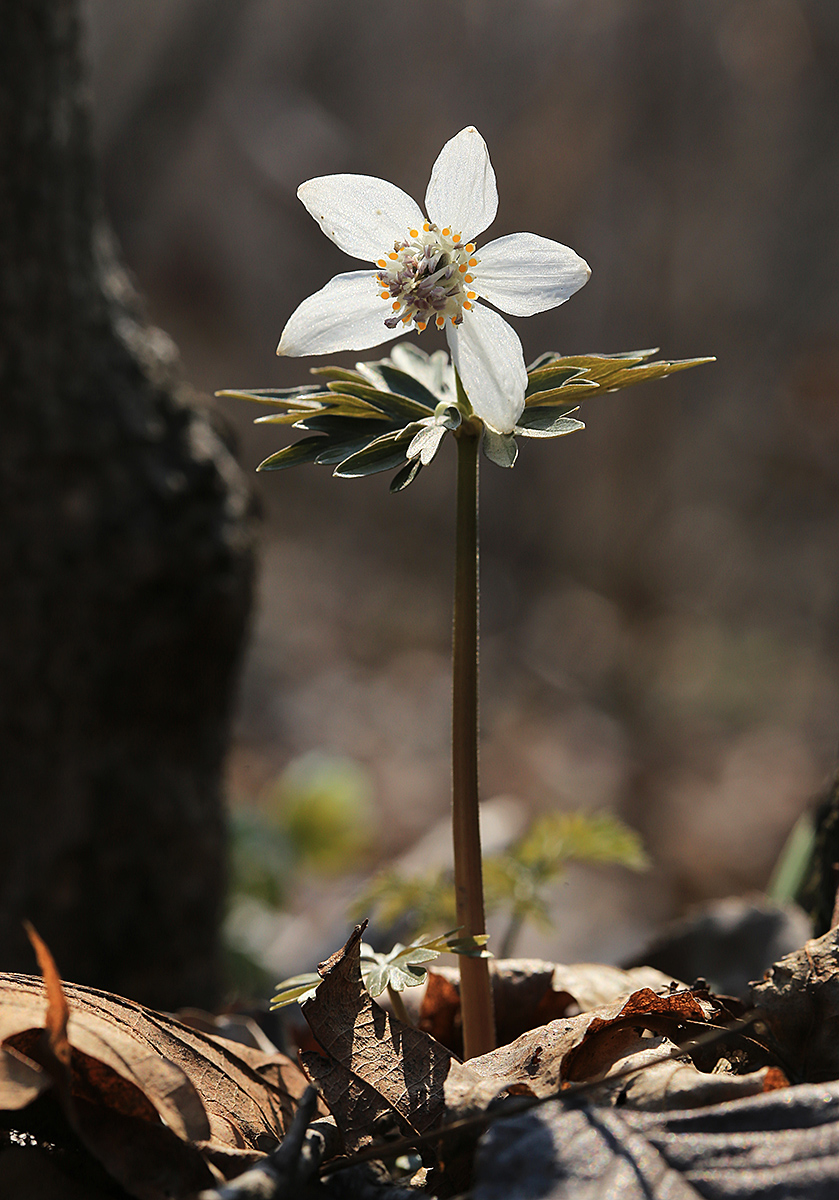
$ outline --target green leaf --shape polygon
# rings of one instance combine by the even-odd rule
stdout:
[[[524,436],[533,437],[557,437],[586,428],[582,422],[569,416],[567,412],[558,415],[555,408],[551,406],[542,407],[538,406],[525,408],[514,433]]]
[[[492,957],[485,949],[487,935],[471,938],[455,939],[458,929],[434,938],[417,939],[406,947],[398,942],[388,954],[376,953],[363,944],[361,948],[361,970],[367,989],[372,996],[378,996],[388,987],[397,991],[421,984],[425,979],[428,970],[423,964],[434,960],[442,953],[462,953],[474,957]],[[454,950],[453,946],[463,946],[463,950]]]
[[[279,470],[306,463],[316,462],[319,456],[327,446],[327,439],[321,436],[315,436],[309,438],[305,438],[273,454],[261,462],[257,467],[256,471]]]
[[[390,492],[395,493],[405,489],[414,481],[422,469],[422,465],[419,458],[408,463],[395,474],[390,484]]]
[[[341,381],[343,380],[356,383],[363,383],[365,378],[357,371],[334,366],[326,365],[326,366],[310,368],[310,374],[319,376],[329,381]]]
[[[380,436],[371,442],[364,448],[341,461],[333,474],[340,477],[361,477],[399,467],[405,462],[407,445],[419,427],[417,423],[400,430]]]
[[[599,384],[580,375],[560,387],[535,392],[525,399],[526,410],[531,407],[561,406],[566,409],[568,405],[578,406],[581,400],[600,390]]]
[[[325,396],[330,399],[328,392],[318,385],[311,384],[287,389],[260,389],[246,390],[236,389],[216,391],[215,396],[247,400],[276,407],[282,405],[308,407],[308,401],[317,396]],[[314,407],[319,406],[315,402]]]
[[[583,367],[569,365],[564,360],[559,363],[544,366],[528,370],[528,383],[525,396],[530,396],[536,392],[559,388],[583,373]]]
[[[351,416],[339,415],[329,412],[324,412],[299,420],[295,427],[324,434],[333,439],[349,440],[358,437],[366,437],[369,441],[394,428],[394,422],[386,418],[380,413],[368,416]]]
[[[350,396],[366,401],[389,416],[401,419],[414,420],[423,419],[429,415],[428,406],[407,397],[378,389],[366,383],[357,384],[351,383],[329,383],[329,389],[344,396]]]
[[[320,411],[328,411],[324,408],[316,407],[310,410],[303,410],[299,406],[282,413],[275,413],[259,417],[254,420],[254,424],[271,424],[292,425],[300,427],[306,427],[300,424],[301,418],[305,418]]]
[[[289,978],[277,985],[278,990],[271,1001],[269,1006],[271,1010],[286,1006],[296,1001],[300,1002],[313,994],[322,980],[317,973],[306,973]]]
[[[518,452],[514,436],[510,434],[499,434],[485,425],[482,442],[483,453],[489,460],[502,467],[511,468],[515,463]]]
[[[375,365],[390,391],[414,401],[430,411],[435,409],[439,399],[418,380],[388,363],[380,362]]]

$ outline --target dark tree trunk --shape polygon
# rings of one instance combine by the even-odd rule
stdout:
[[[50,945],[66,978],[105,987],[158,1007],[212,1003],[219,987],[218,935],[224,876],[224,826],[220,786],[231,699],[249,604],[251,572],[246,489],[227,450],[176,379],[168,340],[139,321],[130,288],[102,238],[79,56],[79,17],[75,0],[0,0],[0,586],[0,969],[35,969],[20,923],[28,917]]]

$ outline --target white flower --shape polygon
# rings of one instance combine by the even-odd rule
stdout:
[[[446,143],[434,164],[425,197],[427,220],[416,203],[396,185],[374,177],[347,174],[318,177],[299,186],[298,196],[327,236],[348,255],[373,263],[377,268],[340,274],[297,307],[284,328],[277,353],[294,357],[372,348],[413,328],[420,332],[430,323],[445,329],[453,361],[475,413],[491,430],[510,435],[523,410],[527,375],[519,336],[497,312],[477,302],[479,298],[514,316],[528,316],[560,305],[589,280],[590,270],[586,262],[567,246],[528,232],[508,235],[486,244],[478,254],[474,240],[494,221],[498,203],[495,176],[485,143],[475,127],[467,127]]]

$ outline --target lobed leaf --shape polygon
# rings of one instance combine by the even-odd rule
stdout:
[[[572,418],[568,415],[568,411],[558,414],[554,406],[532,406],[524,410],[515,431],[518,435],[532,437],[557,437],[585,428],[583,422]]]

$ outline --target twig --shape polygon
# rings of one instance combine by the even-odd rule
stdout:
[[[317,1108],[318,1093],[311,1084],[303,1094],[287,1132],[280,1145],[270,1154],[235,1179],[219,1188],[206,1189],[200,1193],[198,1200],[294,1200],[299,1197],[307,1182],[314,1177],[320,1165],[324,1147],[324,1139],[322,1134],[307,1130]]]

